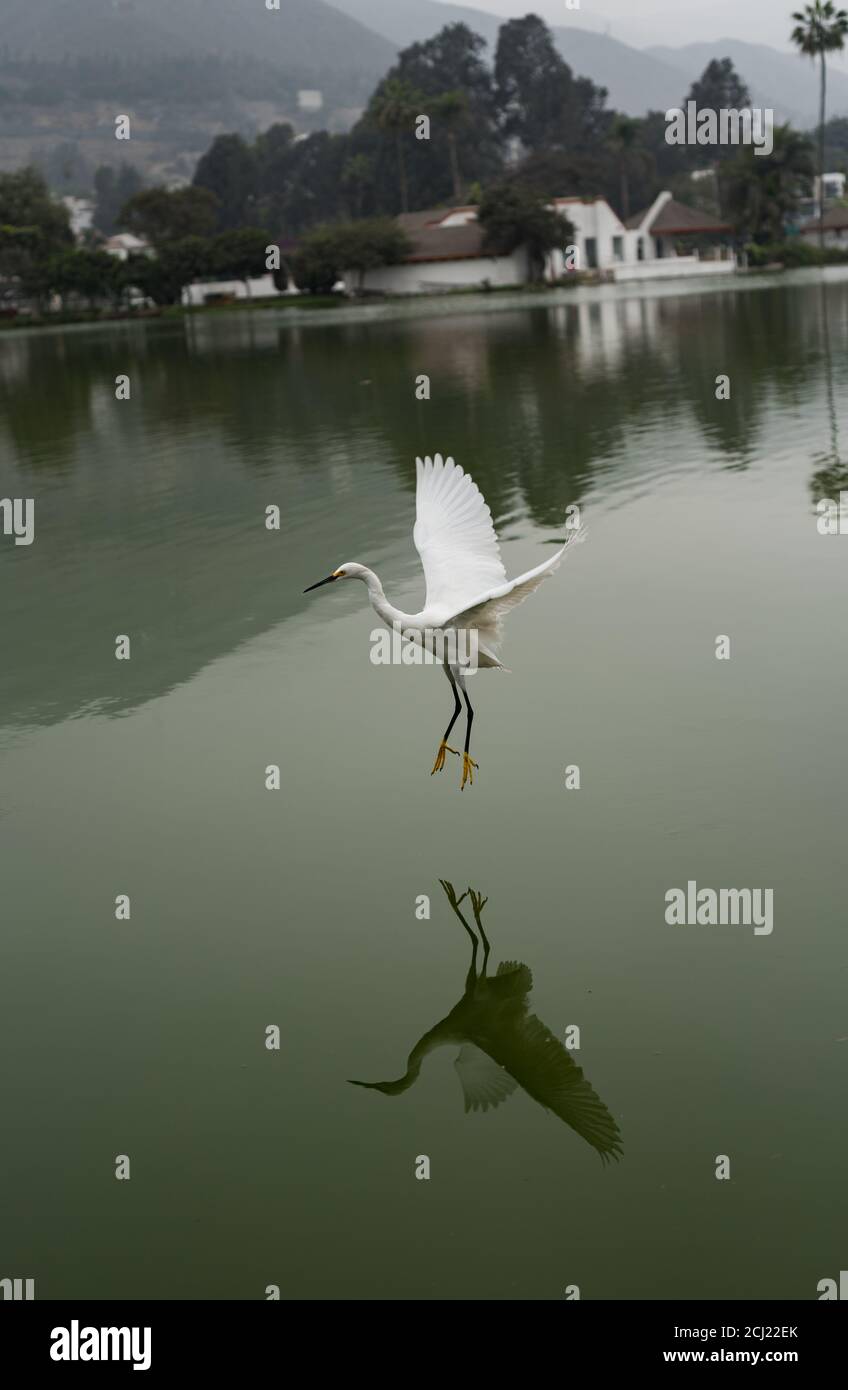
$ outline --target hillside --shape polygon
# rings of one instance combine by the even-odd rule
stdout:
[[[448,23],[464,23],[492,45],[496,40],[498,28],[503,21],[494,15],[461,4],[443,3],[438,0],[327,0],[333,7],[391,41],[398,48],[404,48],[414,42],[430,38]],[[528,1],[528,9],[532,11],[532,4]]]
[[[688,83],[681,84],[678,66],[599,33],[570,24],[551,27],[558,50],[576,75],[588,77],[608,90],[608,105],[632,115],[640,115],[649,109],[663,109],[679,103]],[[403,47],[414,41],[430,38],[448,22],[464,22],[490,44],[489,59],[493,54],[501,18],[478,10],[432,0],[342,0],[331,0],[335,7]],[[701,70],[697,68],[689,76],[690,83]],[[528,10],[533,11],[533,4],[528,0]]]
[[[818,73],[814,64],[793,54],[785,54],[764,45],[751,44],[728,38],[722,38],[713,43],[696,43],[676,48],[659,46],[648,50],[653,56],[684,73],[700,72],[712,57],[729,57],[748,84],[754,105],[773,108],[778,119],[788,119],[801,128],[810,128],[818,122]],[[831,66],[828,71],[828,116],[848,115],[848,76]]]
[[[818,79],[812,63],[770,47],[727,38],[675,47],[661,46],[639,49],[601,33],[582,28],[577,24],[551,26],[559,51],[577,75],[584,75],[608,89],[608,105],[633,115],[679,105],[692,84],[712,58],[729,56],[750,87],[756,105],[773,108],[779,120],[789,119],[802,128],[809,128],[817,122]],[[334,6],[400,46],[433,36],[446,22],[463,21],[493,45],[502,19],[492,14],[434,0],[332,0]],[[848,76],[831,66],[828,77],[830,114],[848,114]],[[545,17],[551,22],[557,10],[542,6]],[[540,10],[528,0],[528,11]]]
[[[150,177],[186,178],[215,135],[233,129],[250,137],[277,121],[290,120],[299,129],[349,129],[380,77],[392,63],[396,50],[391,42],[319,0],[281,0],[281,11],[268,11],[261,0],[0,0],[0,169],[16,168],[34,158],[45,167],[56,163],[56,150],[69,143],[77,147],[76,162],[90,171],[99,164],[127,158]],[[116,151],[112,121],[117,112],[128,112],[133,120],[132,147]],[[325,97],[320,111],[304,112],[299,108],[298,91],[317,88]],[[86,183],[82,174],[69,180],[71,190]]]

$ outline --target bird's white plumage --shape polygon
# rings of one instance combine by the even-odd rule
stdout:
[[[412,537],[422,562],[426,584],[426,612],[434,617],[439,613],[445,620],[505,583],[507,578],[489,508],[474,481],[450,457],[445,460],[438,454],[433,458],[417,459],[416,520]]]
[[[490,593],[479,597],[477,601],[461,612],[451,615],[449,624],[457,629],[475,630],[478,634],[480,665],[500,665],[498,649],[503,640],[503,622],[508,613],[533,593],[544,580],[555,572],[566,552],[583,534],[582,530],[572,534],[568,541],[548,560],[515,579],[506,582]]]
[[[479,642],[479,665],[500,668],[499,647],[503,639],[503,621],[507,614],[525,599],[557,568],[567,548],[584,534],[576,532],[550,559],[512,580],[507,579],[490,511],[473,479],[450,458],[417,459],[416,521],[412,537],[422,561],[426,584],[426,601],[421,617],[435,626],[477,631]]]

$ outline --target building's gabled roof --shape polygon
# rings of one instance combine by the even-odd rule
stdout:
[[[404,259],[404,263],[414,263],[481,258],[484,254],[482,247],[484,234],[476,219],[476,208],[458,208],[433,209],[412,213],[400,214],[396,220],[409,239],[412,249]],[[443,226],[445,220],[462,213],[473,213],[475,217],[463,225],[453,226]]]
[[[835,206],[826,211],[821,221],[821,226],[824,231],[833,230],[840,230],[848,228],[848,206]],[[801,232],[818,231],[820,226],[819,218],[816,217],[802,225]]]
[[[627,229],[642,229],[654,235],[680,235],[684,234],[728,232],[732,230],[731,224],[725,223],[711,214],[688,206],[670,197],[661,207],[649,225],[642,227],[643,222],[650,209],[646,208],[626,220]]]

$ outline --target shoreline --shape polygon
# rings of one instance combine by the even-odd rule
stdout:
[[[63,330],[173,324],[197,319],[225,321],[234,315],[276,315],[281,325],[364,323],[468,313],[490,312],[537,307],[562,307],[592,303],[746,291],[785,285],[791,288],[810,284],[815,275],[823,284],[848,279],[848,264],[790,269],[770,268],[731,271],[721,276],[682,276],[659,280],[616,282],[583,282],[568,286],[504,287],[486,290],[466,289],[436,294],[381,296],[364,300],[336,296],[292,297],[282,304],[279,297],[237,301],[224,305],[176,306],[122,313],[83,312],[79,313],[0,319],[0,334],[57,332]]]

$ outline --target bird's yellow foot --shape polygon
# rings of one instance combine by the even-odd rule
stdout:
[[[445,763],[445,752],[449,751],[454,754],[459,755],[458,751],[452,748],[443,741],[439,747],[432,771],[431,776],[444,767]]]
[[[473,773],[472,769],[478,769],[478,764],[472,760],[467,752],[463,752],[463,767],[461,789],[464,789],[467,780],[473,785]]]

